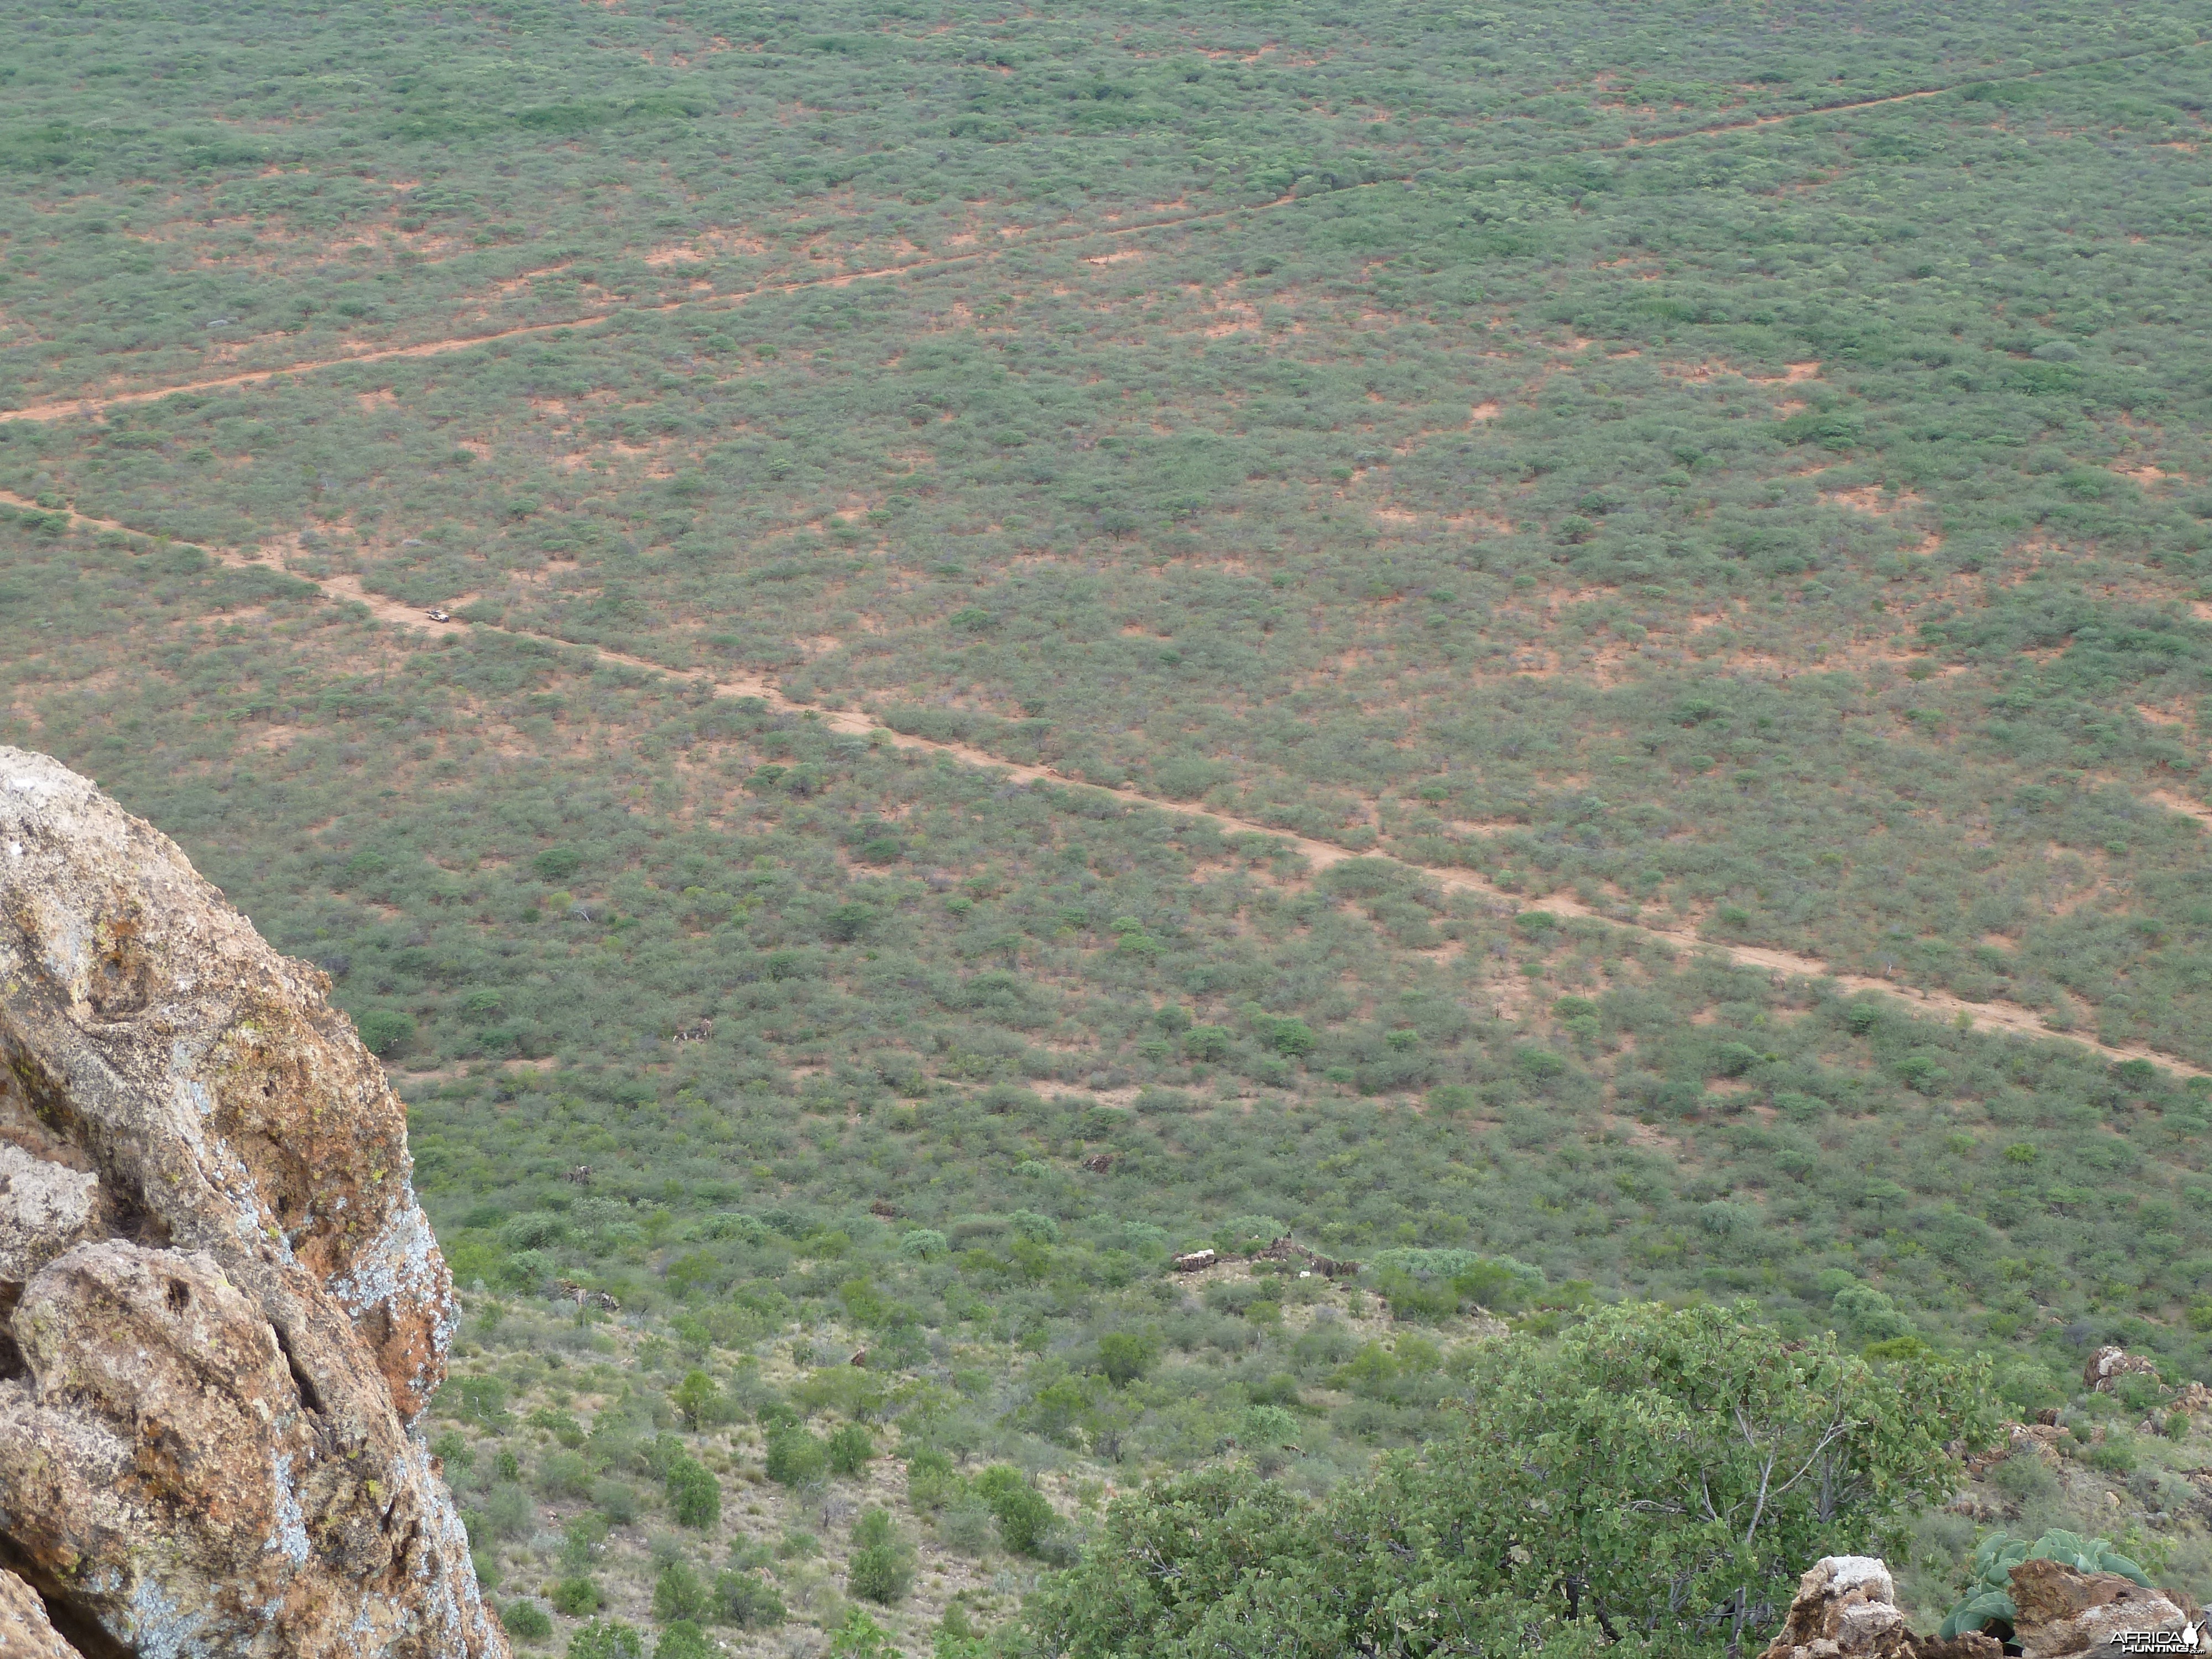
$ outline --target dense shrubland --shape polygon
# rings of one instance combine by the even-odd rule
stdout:
[[[2189,21],[1997,6],[1742,17],[1704,8],[1024,14],[670,5],[57,12],[0,34],[0,363],[18,405],[564,319],[595,326],[1,428],[0,593],[0,738],[52,750],[170,831],[282,948],[317,962],[411,1102],[416,1174],[471,1310],[434,1432],[513,1632],[587,1655],[806,1644],[976,1654],[981,1631],[1072,1652],[1136,1540],[1186,1512],[1308,1541],[1394,1498],[1465,1520],[1451,1471],[1486,1431],[1454,1403],[1576,1361],[1623,1301],[1735,1306],[1858,1387],[1985,1364],[1993,1409],[2069,1413],[2061,1461],[1997,1464],[1953,1512],[1923,1460],[1880,1514],[1925,1610],[1970,1574],[1977,1520],[2097,1529],[2110,1488],[2140,1555],[2204,1581],[2186,1438],[2152,1395],[2075,1398],[2084,1350],[2111,1340],[2201,1376],[2212,1328],[2207,1091],[2148,1064],[1947,1026],[1610,924],[1634,921],[2039,1010],[2047,1024],[2210,1060],[2203,758],[2211,647],[2193,158],[2207,88]],[[1060,775],[1033,787],[595,657],[579,644],[739,677]],[[1576,1644],[1583,1573],[1537,1552],[1438,1593],[1486,1632],[1534,1607]],[[1109,793],[1122,781],[1383,858],[1331,866]],[[497,627],[420,640],[321,595],[330,579]],[[1249,1252],[1284,1232],[1363,1270],[1339,1281],[1264,1260],[1175,1276],[1176,1251]],[[1698,1591],[1749,1617],[1814,1535]],[[1942,84],[1948,94],[1652,145],[1639,140]],[[1407,866],[1481,870],[1510,900],[1449,891]],[[1211,1639],[1198,1621],[1123,1632],[1121,1651]],[[908,262],[916,275],[830,288],[817,280]],[[1310,1628],[1376,1632],[1348,1601]],[[244,571],[194,545],[268,549]],[[73,528],[65,505],[147,533]]]

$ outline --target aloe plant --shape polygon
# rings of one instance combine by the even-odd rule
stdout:
[[[2031,1542],[1997,1531],[1984,1540],[1976,1552],[1973,1571],[1964,1595],[1946,1616],[1938,1634],[1946,1639],[2001,1622],[2009,1626],[2017,1616],[2017,1607],[2010,1591],[2010,1570],[2028,1559],[2051,1559],[2085,1572],[2105,1572],[2124,1577],[2148,1589],[2153,1586],[2140,1565],[2119,1553],[2109,1540],[2054,1528]]]

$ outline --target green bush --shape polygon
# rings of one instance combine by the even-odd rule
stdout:
[[[1033,1554],[1057,1517],[1050,1504],[1018,1469],[1006,1464],[985,1468],[971,1482],[971,1490],[992,1511],[1006,1547],[1015,1554]]]
[[[844,1621],[834,1634],[828,1650],[829,1659],[901,1659],[900,1652],[887,1632],[872,1620],[861,1608],[855,1607],[849,1610]]]
[[[552,1634],[553,1626],[550,1617],[544,1608],[535,1601],[518,1601],[508,1603],[500,1610],[501,1623],[509,1635],[523,1641],[542,1640]]]
[[[663,1632],[654,1649],[653,1659],[715,1659],[718,1650],[707,1638],[696,1622],[688,1620],[674,1622]]]
[[[875,1445],[872,1437],[863,1425],[848,1422],[832,1431],[826,1443],[825,1454],[828,1468],[839,1475],[851,1475],[860,1473],[875,1455]]]
[[[821,1439],[801,1429],[785,1427],[771,1432],[766,1449],[766,1472],[771,1480],[787,1487],[805,1486],[822,1478],[828,1465],[828,1448]]]
[[[642,1637],[635,1628],[619,1620],[593,1621],[571,1636],[567,1659],[645,1659],[645,1647]]]
[[[555,1609],[566,1618],[586,1618],[605,1605],[605,1598],[596,1581],[587,1574],[577,1574],[561,1580],[555,1585],[550,1598]]]
[[[363,1045],[378,1058],[390,1059],[405,1053],[414,1045],[417,1033],[417,1023],[412,1016],[400,1011],[381,1008],[364,1010],[355,1023]]]
[[[848,1565],[848,1586],[853,1595],[887,1606],[902,1601],[911,1587],[914,1572],[914,1553],[897,1536],[890,1515],[878,1507],[865,1510],[854,1526],[852,1540],[854,1547]]]
[[[687,1455],[670,1461],[665,1478],[666,1494],[672,1513],[680,1526],[702,1530],[711,1529],[720,1519],[721,1486],[713,1473]]]
[[[666,1562],[655,1580],[651,1601],[654,1620],[664,1624],[678,1620],[696,1620],[706,1615],[713,1605],[712,1595],[694,1569],[686,1562],[678,1559]]]
[[[714,1585],[716,1615],[722,1621],[749,1630],[769,1629],[782,1623],[786,1616],[786,1606],[775,1586],[752,1570],[730,1569],[718,1574]]]

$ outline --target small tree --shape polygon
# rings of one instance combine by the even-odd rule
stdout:
[[[1464,1429],[1312,1506],[1243,1469],[1204,1470],[1115,1504],[1098,1546],[1024,1606],[1030,1652],[1078,1659],[1222,1651],[1314,1659],[1345,1653],[1509,1652],[1539,1644],[1551,1659],[1642,1638],[1672,1649],[1740,1642],[1778,1619],[1805,1565],[1826,1554],[1860,1553],[1950,1486],[1947,1440],[1984,1441],[1993,1425],[1984,1363],[1954,1365],[1921,1352],[1883,1366],[1841,1351],[1832,1336],[1788,1344],[1747,1305],[1736,1309],[1601,1308],[1548,1352],[1524,1340],[1479,1350]],[[978,1477],[996,1504],[1027,1485],[1010,1468]]]
[[[889,1606],[903,1600],[911,1586],[914,1571],[914,1556],[896,1534],[889,1514],[881,1509],[872,1508],[864,1512],[853,1530],[854,1549],[848,1565],[848,1587],[856,1597]]]
[[[848,1422],[834,1431],[828,1438],[826,1450],[828,1466],[836,1474],[850,1475],[860,1472],[876,1454],[874,1442],[866,1427],[859,1423]]]
[[[787,1609],[775,1587],[753,1571],[732,1569],[724,1571],[716,1577],[714,1593],[718,1613],[722,1621],[746,1629],[768,1629],[783,1622]]]
[[[769,1432],[766,1456],[766,1472],[771,1480],[787,1486],[803,1486],[822,1478],[827,1463],[827,1448],[821,1439],[802,1430],[786,1427]]]
[[[901,1651],[892,1642],[890,1635],[859,1607],[849,1609],[846,1620],[834,1635],[828,1651],[831,1659],[904,1659]]]
[[[708,1613],[712,1601],[707,1588],[689,1564],[678,1559],[666,1563],[655,1582],[652,1602],[654,1620],[665,1624],[678,1620],[696,1620]]]
[[[1124,1331],[1107,1334],[1099,1340],[1099,1369],[1113,1385],[1123,1387],[1146,1375],[1158,1358],[1158,1345],[1149,1337]]]
[[[973,1491],[990,1508],[998,1522],[1000,1534],[1008,1550],[1018,1554],[1033,1554],[1057,1516],[1048,1503],[1017,1468],[1000,1464],[983,1470],[973,1482]]]
[[[665,1482],[671,1510],[679,1525],[701,1530],[709,1530],[719,1522],[721,1498],[719,1482],[712,1472],[686,1455],[670,1460]]]
[[[617,1620],[603,1623],[594,1620],[572,1636],[568,1650],[568,1659],[645,1659],[645,1646],[640,1633],[633,1627]]]
[[[720,1393],[711,1377],[702,1370],[694,1369],[688,1372],[670,1395],[671,1403],[689,1428],[696,1432],[713,1416],[720,1401]]]

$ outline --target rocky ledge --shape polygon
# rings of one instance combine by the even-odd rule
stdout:
[[[413,1425],[441,1380],[455,1313],[448,1274],[412,1190],[403,1109],[315,969],[276,953],[166,838],[51,758],[0,746],[0,1652],[102,1658],[490,1659],[508,1646],[479,1599],[462,1525]]]
[[[1895,1603],[1893,1580],[1882,1559],[1845,1555],[1822,1559],[1803,1575],[1784,1627],[1759,1659],[2002,1659],[2014,1650],[2025,1659],[2098,1659],[2125,1651],[2114,1642],[2120,1632],[2198,1635],[2203,1615],[2185,1594],[2147,1589],[2116,1574],[2083,1571],[2052,1560],[2029,1559],[2011,1569],[2010,1583],[2018,1613],[2009,1646],[1990,1633],[1971,1632],[1948,1638],[1915,1635]]]

